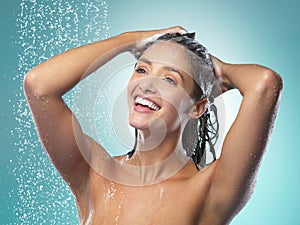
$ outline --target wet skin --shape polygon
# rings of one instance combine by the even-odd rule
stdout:
[[[220,158],[204,170],[197,171],[194,164],[190,161],[179,171],[171,177],[159,183],[137,187],[111,182],[99,174],[92,166],[97,152],[106,153],[104,148],[84,134],[76,118],[64,102],[62,96],[85,77],[120,53],[136,47],[134,43],[140,42],[156,34],[183,32],[180,26],[154,31],[129,32],[101,41],[67,51],[50,59],[31,70],[25,77],[24,88],[40,139],[52,162],[75,195],[81,224],[140,224],[152,225],[156,224],[201,225],[227,225],[237,213],[244,207],[251,195],[259,167],[272,131],[278,108],[282,85],[282,81],[279,75],[270,69],[259,65],[249,64],[233,64],[225,63],[212,56],[215,72],[225,90],[233,86],[237,88],[243,96],[243,100],[239,112],[224,141]],[[189,118],[195,118],[203,113],[205,102],[194,104],[189,97],[193,81],[185,76],[191,73],[184,52],[179,45],[169,43],[158,47],[165,49],[159,53],[154,45],[146,51],[131,79],[128,92],[130,109],[129,120],[130,124],[139,129],[139,140],[136,153],[128,160],[118,156],[117,160],[122,160],[129,165],[138,165],[142,167],[161,161],[171,154],[181,141],[182,129]],[[159,110],[151,111],[135,104],[135,94],[144,95],[159,104]],[[95,166],[107,164],[106,158],[100,158]],[[109,178],[114,178],[114,170],[106,170],[111,173]],[[84,159],[83,151],[88,153],[88,157]],[[179,76],[174,70],[178,70],[184,79]],[[179,83],[173,85],[172,78]],[[159,138],[160,134],[163,130],[163,139]],[[96,60],[97,65],[90,67]],[[56,79],[59,74],[60,79]]]
[[[216,216],[213,212],[209,212],[205,207],[210,182],[213,169],[213,166],[201,172],[197,171],[193,162],[189,162],[180,172],[164,182],[147,186],[137,187],[117,184],[107,180],[94,171],[90,172],[90,181],[84,195],[77,198],[79,213],[82,223],[90,222],[87,224],[103,224],[138,225],[142,224],[149,225],[189,225],[212,224],[221,224]]]
[[[90,172],[89,185],[84,195],[78,196],[78,206],[82,221],[88,221],[94,224],[127,224],[138,225],[142,224],[157,225],[161,224],[168,225],[217,224],[215,215],[210,214],[204,207],[213,169],[213,165],[199,173],[193,162],[190,160],[178,173],[160,183],[136,187],[111,182],[94,171]],[[180,138],[173,138],[182,134],[182,128],[190,117],[189,113],[192,109],[194,101],[190,97],[193,86],[193,81],[190,76],[191,70],[185,51],[180,45],[165,42],[156,44],[149,48],[138,61],[133,74],[128,85],[128,95],[130,111],[129,116],[129,121],[131,125],[139,129],[140,134],[144,136],[146,141],[156,142],[155,138],[149,138],[151,132],[160,134],[162,129],[166,129],[165,138],[158,143],[153,143],[154,148],[146,151],[136,151],[132,158],[126,160],[124,155],[116,159],[124,161],[129,165],[150,165],[159,162],[171,154]],[[134,102],[136,96],[141,96],[154,102],[159,106],[159,110],[151,110],[147,107],[136,107]],[[155,122],[150,133],[149,129],[150,123],[159,118],[166,123]],[[145,143],[138,142],[137,149],[145,149]]]

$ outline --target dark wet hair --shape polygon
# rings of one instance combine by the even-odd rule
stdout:
[[[213,69],[212,62],[206,48],[195,40],[195,33],[188,33],[184,34],[176,33],[168,33],[159,37],[154,41],[147,43],[144,48],[133,52],[136,58],[140,58],[144,51],[152,45],[160,41],[167,41],[175,43],[185,47],[186,50],[189,50],[192,67],[195,70],[193,75],[194,85],[192,96],[191,96],[195,101],[207,98],[209,103],[210,103],[208,108],[199,119],[191,119],[186,126],[183,133],[183,147],[185,148],[187,155],[191,157],[198,169],[207,165],[206,154],[207,153],[206,148],[208,148],[212,155],[214,162],[216,159],[216,155],[214,146],[217,140],[219,131],[219,125],[217,115],[217,107],[213,104],[214,96],[211,94],[212,90],[208,91],[202,89],[208,89],[208,85],[206,83],[206,79],[213,80],[215,79]],[[138,133],[136,128],[135,130],[135,144],[132,150],[126,154],[130,157],[134,154],[137,143],[137,137]],[[211,111],[214,115],[214,121],[211,117]]]

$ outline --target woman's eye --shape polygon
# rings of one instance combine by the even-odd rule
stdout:
[[[137,68],[134,70],[138,73],[146,73],[146,70],[142,68]]]
[[[175,80],[169,77],[165,77],[164,80],[169,83],[173,85],[177,85],[176,84]]]

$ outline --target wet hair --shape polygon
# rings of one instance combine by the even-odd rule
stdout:
[[[194,82],[193,92],[191,97],[196,101],[207,98],[208,102],[208,107],[199,119],[190,119],[185,128],[183,134],[183,143],[182,143],[187,155],[191,157],[198,169],[207,165],[206,149],[208,148],[212,155],[212,161],[216,161],[216,155],[214,146],[217,140],[219,131],[219,125],[217,115],[217,108],[213,103],[215,95],[217,95],[218,83],[215,77],[211,59],[205,47],[195,40],[195,33],[188,33],[184,34],[176,33],[168,33],[159,37],[154,41],[147,43],[143,49],[135,50],[133,53],[138,60],[145,50],[155,43],[162,41],[166,41],[179,44],[184,47],[189,58],[193,70],[192,74]],[[137,137],[138,133],[136,128],[135,130],[135,144],[132,150],[126,154],[130,157],[134,154],[137,143]],[[214,116],[211,116],[213,112]]]

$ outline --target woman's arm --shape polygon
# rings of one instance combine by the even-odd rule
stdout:
[[[225,88],[236,87],[243,96],[242,103],[237,116],[225,139],[222,149],[221,155],[215,166],[215,170],[211,188],[210,198],[219,203],[224,211],[224,216],[231,216],[242,208],[249,198],[253,190],[257,171],[266,148],[271,134],[278,108],[280,96],[283,85],[282,80],[279,75],[270,69],[257,65],[237,65],[225,63],[212,56],[216,76],[220,79]]]
[[[101,41],[67,51],[39,65],[31,70],[26,76],[24,82],[25,93],[34,118],[37,130],[44,147],[48,154],[51,160],[62,176],[69,184],[73,190],[78,190],[85,179],[87,179],[90,167],[85,161],[78,148],[87,148],[88,141],[83,134],[79,124],[70,110],[65,104],[62,97],[65,93],[76,85],[83,78],[91,73],[121,52],[128,51],[135,47],[135,44],[158,33],[179,32],[184,29],[180,27],[173,27],[171,28],[153,31],[135,32],[129,32]]]

